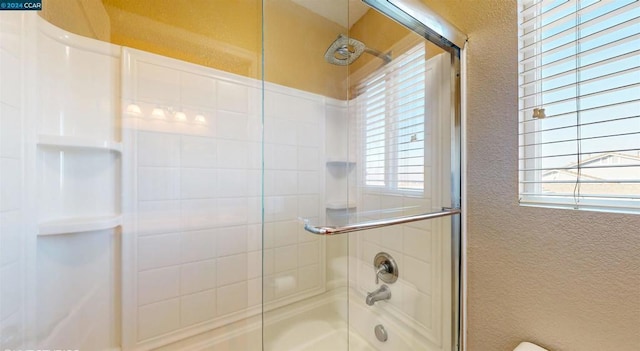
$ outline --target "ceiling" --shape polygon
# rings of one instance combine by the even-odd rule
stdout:
[[[291,0],[295,3],[306,8],[315,13],[347,28],[349,28],[363,16],[367,11],[370,8],[359,0]]]

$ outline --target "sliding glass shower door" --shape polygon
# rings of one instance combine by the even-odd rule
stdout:
[[[429,41],[360,1],[277,1],[263,0],[264,147],[263,314],[263,348],[267,350],[452,350],[458,344],[459,230],[459,85],[459,52]],[[282,27],[283,18],[296,18],[294,27]]]

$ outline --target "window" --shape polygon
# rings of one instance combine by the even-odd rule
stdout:
[[[424,157],[425,151],[425,77],[426,73],[425,54],[425,45],[421,43],[395,59],[390,63],[367,78],[357,88],[357,110],[362,132],[364,173],[363,178],[365,187],[378,189],[385,192],[411,192],[422,193],[424,189],[425,175]]]
[[[524,205],[554,206],[568,208],[640,213],[640,0],[519,0],[519,161],[520,203]]]

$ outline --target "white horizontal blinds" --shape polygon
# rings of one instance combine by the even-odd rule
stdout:
[[[364,153],[365,157],[364,174],[365,185],[383,188],[390,191],[422,191],[424,186],[425,110],[425,44],[420,44],[400,56],[368,78],[358,86],[359,102],[358,106],[364,132]]]
[[[548,204],[581,208],[601,208],[612,207],[634,211],[640,210],[640,0],[520,0],[519,5],[520,14],[519,39],[519,144],[520,191],[522,203]]]
[[[387,184],[386,169],[387,154],[386,139],[386,78],[384,74],[380,74],[371,78],[362,88],[363,92],[359,97],[359,106],[358,110],[364,115],[364,131],[365,135],[364,142],[365,146],[364,148],[365,162],[364,166],[365,174],[365,184],[368,186],[378,186],[383,187]]]

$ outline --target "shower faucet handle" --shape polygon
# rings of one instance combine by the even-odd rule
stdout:
[[[383,263],[382,263],[377,267],[375,275],[375,282],[377,286],[379,283],[380,278],[381,274],[388,273],[389,273],[389,267],[387,264]]]
[[[399,270],[396,262],[391,255],[385,252],[380,252],[375,256],[373,264],[375,271],[375,276],[376,286],[379,282],[381,280],[386,283],[391,284],[395,282],[398,278]]]

